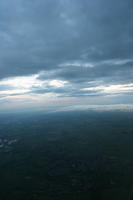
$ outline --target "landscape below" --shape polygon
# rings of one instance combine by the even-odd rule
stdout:
[[[119,111],[68,111],[70,112],[65,112],[46,114],[42,113],[14,114],[0,114],[0,188],[1,188],[0,199],[5,200],[11,199],[28,200],[75,200],[81,199],[94,200],[118,200],[133,199],[133,147],[132,143],[133,139],[133,112]]]

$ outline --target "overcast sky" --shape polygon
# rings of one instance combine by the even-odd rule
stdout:
[[[133,0],[24,0],[0,0],[0,110],[15,109],[50,108],[76,105],[121,104],[133,104]]]

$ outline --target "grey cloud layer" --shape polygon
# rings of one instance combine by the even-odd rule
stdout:
[[[35,74],[44,71],[40,76],[40,80],[55,79],[59,79],[69,81],[70,85],[63,88],[54,88],[50,87],[46,90],[61,93],[65,96],[69,95],[73,96],[80,95],[85,95],[87,94],[79,89],[89,86],[88,81],[102,81],[106,84],[132,83],[133,79],[133,16],[132,12],[133,8],[133,0],[89,0],[29,0],[25,1],[21,0],[1,0],[0,3],[0,79],[7,77]],[[39,88],[38,90],[33,90],[33,92],[42,93],[47,91]],[[90,90],[88,94],[92,95]],[[88,62],[88,66],[84,64]]]

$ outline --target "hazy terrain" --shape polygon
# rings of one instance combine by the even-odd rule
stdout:
[[[4,200],[13,199],[37,200],[48,199],[52,200],[56,199],[61,200],[69,199],[106,200],[114,199],[118,200],[133,199],[133,128],[133,112],[111,111],[68,111],[70,112],[65,112],[46,114],[42,113],[16,114],[1,114],[0,119],[0,199]]]

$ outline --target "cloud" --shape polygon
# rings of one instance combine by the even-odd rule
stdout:
[[[25,1],[19,0],[1,0],[0,3],[0,98],[16,95],[39,95],[52,94],[61,98],[72,97],[76,98],[90,96],[100,96],[112,95],[112,90],[116,93],[127,96],[127,92],[131,93],[132,88],[128,89],[133,82],[133,17],[132,13],[133,7],[133,2],[130,0],[111,0],[89,0],[44,0],[29,0]],[[92,88],[92,90],[84,90],[84,88]],[[116,86],[116,90],[111,88]],[[103,87],[100,91],[99,87]],[[119,96],[119,100],[123,98]]]

